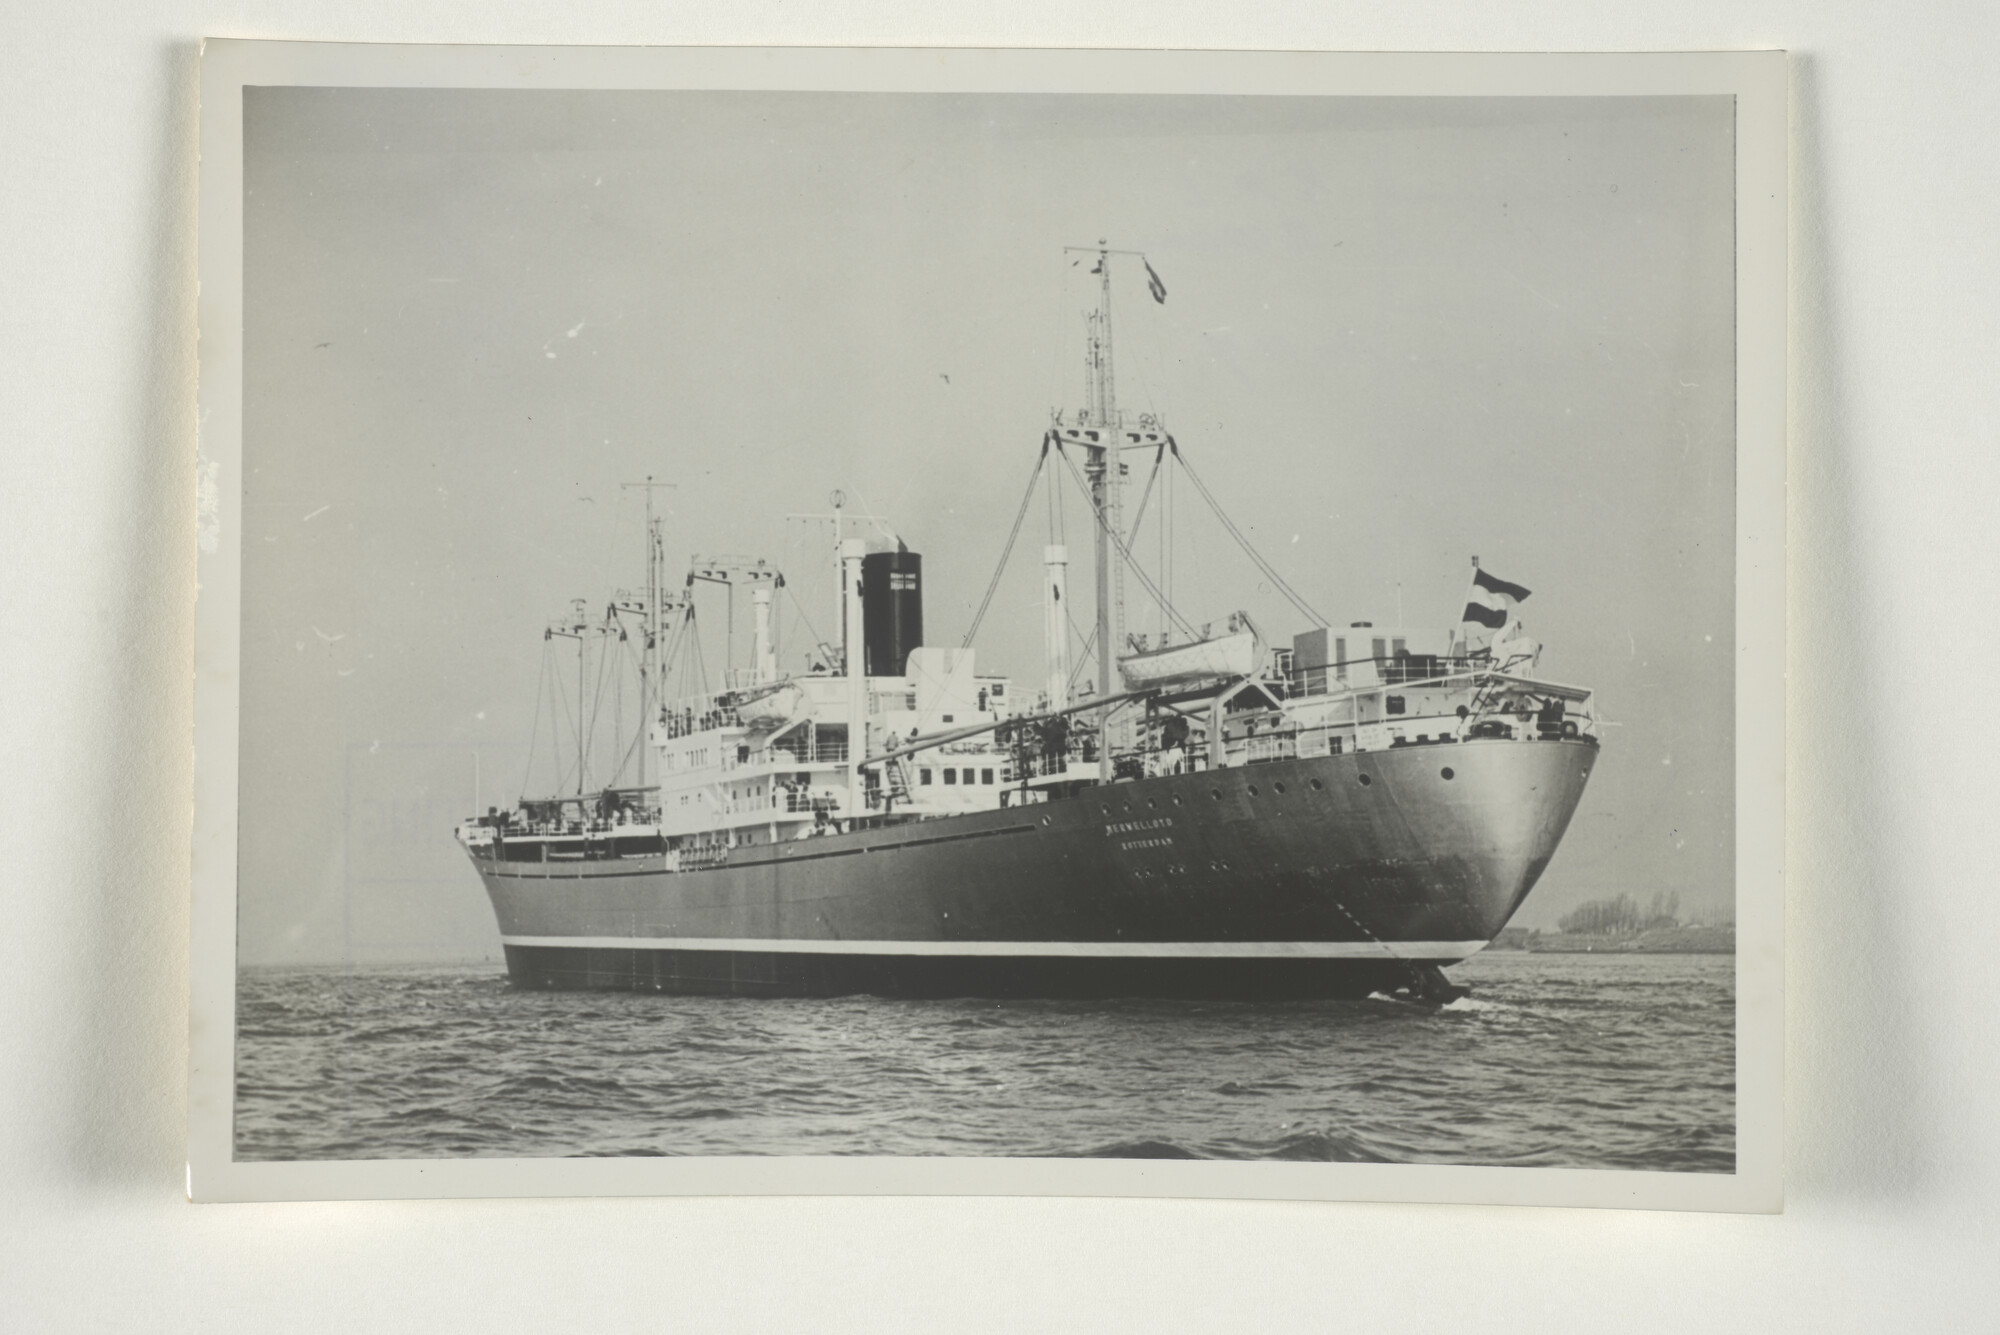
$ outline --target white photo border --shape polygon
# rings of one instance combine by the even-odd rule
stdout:
[[[1784,52],[1565,54],[1197,52],[869,48],[627,48],[381,45],[208,40],[202,51],[200,128],[198,502],[188,1190],[191,1201],[645,1195],[1091,1195],[1434,1202],[1768,1212],[1781,1210],[1784,1038],[1787,305],[1787,64]],[[1734,95],[1737,109],[1736,910],[1736,1172],[1729,1174],[1383,1164],[904,1157],[715,1157],[604,1159],[419,1159],[252,1163],[233,1159],[242,456],[243,90],[270,85],[346,87],[1406,96],[1593,96]]]

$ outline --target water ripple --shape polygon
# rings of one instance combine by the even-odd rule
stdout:
[[[1734,1168],[1733,960],[1727,957],[1487,955],[1452,970],[1476,995],[1437,1014],[1371,1003],[1300,1003],[776,1001],[513,991],[496,969],[246,970],[239,986],[236,1147],[240,1159],[797,1154],[987,1155],[1493,1164],[1725,1172]]]

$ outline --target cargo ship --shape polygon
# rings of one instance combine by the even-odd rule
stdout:
[[[577,754],[555,790],[465,819],[455,831],[492,901],[511,981],[521,987],[762,996],[1353,998],[1375,995],[1435,1006],[1464,993],[1441,971],[1487,946],[1554,856],[1599,755],[1593,692],[1544,679],[1518,607],[1529,591],[1472,564],[1464,613],[1438,629],[1329,624],[1254,549],[1157,416],[1120,411],[1112,367],[1112,269],[1138,258],[1156,301],[1165,290],[1142,254],[1082,247],[1101,280],[1086,336],[1086,407],[1053,414],[1000,567],[1004,571],[1038,487],[1079,496],[1091,531],[1095,612],[1088,629],[1071,615],[1066,535],[1053,527],[1042,549],[1042,679],[1028,684],[981,670],[971,631],[949,648],[925,638],[923,563],[880,518],[852,515],[835,492],[828,554],[840,628],[837,640],[781,656],[772,625],[786,572],[756,557],[696,557],[677,583],[647,480],[645,586],[546,627],[544,697],[553,700],[570,640],[577,662],[570,734]],[[1279,644],[1243,610],[1186,621],[1161,562],[1151,571],[1133,553],[1148,503],[1164,474],[1189,481],[1272,586],[1300,609],[1307,626]],[[640,721],[613,779],[590,782],[585,717],[589,652],[603,669],[634,644]],[[753,626],[747,659],[697,690],[696,591],[710,585],[749,595]],[[1126,625],[1130,586],[1156,630],[1137,634]],[[1151,470],[1136,506],[1127,504],[1136,465]]]

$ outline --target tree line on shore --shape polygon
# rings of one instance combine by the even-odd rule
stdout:
[[[1666,891],[1653,894],[1649,904],[1643,905],[1629,894],[1587,902],[1559,919],[1559,928],[1563,933],[1602,935],[1632,935],[1649,930],[1680,927],[1678,892]]]

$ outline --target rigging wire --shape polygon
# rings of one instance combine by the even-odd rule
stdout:
[[[1034,497],[1035,487],[1048,454],[1049,442],[1045,435],[1042,450],[1036,461],[1009,534],[984,596],[962,642],[961,648],[970,647],[985,616],[1004,573],[1021,530],[1026,515]]]
[[[1131,529],[1127,539],[1128,544],[1137,542],[1147,505],[1161,472],[1163,459],[1165,454],[1165,446],[1157,448],[1153,467],[1148,476],[1147,482],[1135,511]]]
[[[1171,601],[1175,591],[1175,561],[1177,534],[1176,525],[1174,469],[1169,468],[1163,481],[1161,502],[1163,587]]]
[[[602,706],[602,698],[606,675],[606,667],[614,658],[610,652],[601,650],[592,697],[586,723],[587,729],[586,742],[594,741]],[[587,750],[579,754],[579,783],[580,789],[588,786]],[[601,641],[607,637],[599,630],[598,637]]]
[[[1155,469],[1163,474],[1160,489],[1160,513],[1156,523],[1159,548],[1159,566],[1162,588],[1170,601],[1173,596],[1171,530],[1171,470],[1163,466],[1166,453],[1163,445]],[[1161,617],[1158,630],[1164,640],[1166,628],[1165,618]]]
[[[551,674],[551,694],[561,703],[565,720],[570,723],[572,740],[575,745],[579,763],[581,756],[581,742],[576,717],[571,714],[566,689],[556,680],[557,674]],[[554,791],[558,797],[567,789],[570,775],[576,767],[572,765],[564,768]],[[581,713],[581,685],[577,713]]]
[[[524,771],[520,797],[525,801],[532,779],[533,767],[539,734],[539,723],[542,711],[544,686],[548,673],[552,644],[545,639],[544,651],[542,655],[535,694],[535,712],[531,730],[530,748]],[[552,731],[555,726],[552,719]]]
[[[687,622],[689,630],[688,643],[691,648],[691,655],[698,669],[702,696],[710,695],[709,682],[706,667],[705,655],[700,640],[698,622],[691,607]]]
[[[846,484],[846,490],[852,494],[861,511],[858,520],[866,520],[889,542],[901,543],[901,538],[888,527],[883,519],[873,513],[872,509],[850,479]]]
[[[1329,621],[1309,605],[1253,546],[1248,538],[1226,514],[1212,493],[1169,435],[1169,444],[1176,460],[1223,526],[1260,570],[1292,605],[1322,627],[1330,625]]]
[[[692,615],[692,607],[682,608],[682,618],[675,626],[668,644],[668,652],[659,659],[663,664],[663,674],[670,668],[675,674],[677,698],[686,695],[686,676],[684,654],[687,624]],[[663,681],[661,706],[663,714],[668,703]]]
[[[1171,605],[1136,560],[1120,535],[1111,529],[1108,519],[1092,504],[1091,509],[1101,531],[1112,539],[1125,559],[1128,567],[1158,604],[1184,633],[1193,638],[1195,633],[1192,627]],[[1088,485],[1067,452],[1058,449],[1071,475],[1085,496],[1089,497]],[[1117,466],[1114,459],[1109,466]]]
[[[620,760],[617,772],[614,776],[610,786],[617,788],[640,745],[645,741],[650,722],[645,716],[642,708],[640,725]],[[635,659],[635,669],[637,666],[637,653],[631,649],[629,642],[621,641],[626,644],[627,653]],[[622,672],[619,679],[622,684]]]
[[[1047,473],[1052,515],[1052,534],[1051,541],[1058,544],[1066,544],[1066,492],[1062,488],[1053,468]],[[1061,450],[1059,443],[1056,448]]]
[[[798,618],[805,628],[812,641],[812,652],[816,653],[823,642],[812,624],[803,604],[788,582],[786,586],[786,591],[791,600]]]
[[[618,666],[618,656],[614,650],[607,647],[601,649],[596,696],[592,716],[592,743],[597,741],[596,732],[601,723],[602,709],[602,697],[607,676],[613,685],[615,711],[618,697],[618,684],[622,679]],[[600,633],[600,642],[608,647],[610,643],[608,630]],[[614,712],[614,738],[623,732],[617,725],[617,714]]]
[[[617,737],[624,737],[624,656],[618,656],[618,667],[612,670],[612,745],[618,745]],[[624,778],[624,757],[620,757],[616,771],[612,771],[612,777],[605,787],[618,787],[618,779]],[[617,642],[630,650],[630,643],[621,633]]]
[[[1085,666],[1093,659],[1096,642],[1096,630],[1094,626],[1086,637],[1079,628],[1075,628],[1072,619],[1072,626],[1083,640],[1082,649],[1074,666],[1065,693],[1073,699],[1078,683],[1082,679]]]
[[[1055,511],[1056,495],[1056,482],[1054,476],[1051,472],[1042,478],[1045,496],[1045,531],[1047,543],[1052,545],[1060,542]],[[1047,436],[1043,438],[1046,443]]]
[[[1156,449],[1155,459],[1138,503],[1127,539],[1128,546],[1137,546],[1148,505],[1157,483],[1161,482],[1166,448],[1162,445]],[[1161,590],[1170,597],[1165,578],[1168,555],[1166,548],[1166,530],[1163,523],[1155,522],[1160,541],[1159,568],[1162,572]],[[1164,604],[1160,604],[1158,623],[1159,632],[1164,636],[1167,618]],[[1162,487],[1162,500],[1164,505],[1165,493]]]

